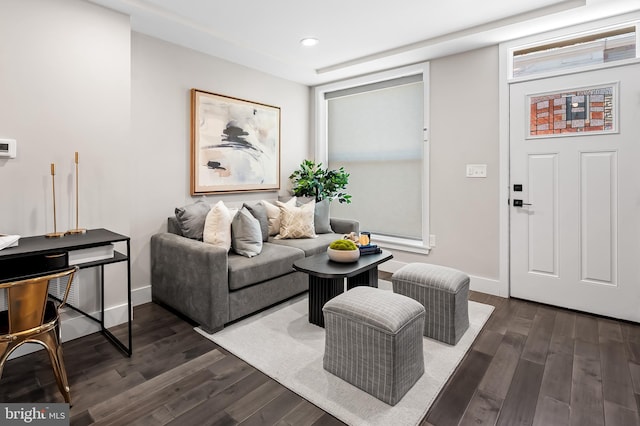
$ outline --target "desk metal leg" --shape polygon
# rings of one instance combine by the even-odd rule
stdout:
[[[104,315],[105,317],[104,298],[104,265],[101,265],[100,271],[101,277],[101,312],[100,325],[102,334],[116,346],[120,350],[131,357],[132,353],[132,313],[131,290],[130,256],[129,258],[130,248],[129,241],[127,241],[127,296],[128,304],[127,302],[128,318],[128,347],[110,331],[105,326]]]
[[[100,319],[68,303],[65,306],[72,309],[77,312],[94,321],[100,325],[100,332],[121,351],[130,357],[132,354],[132,330],[131,289],[130,278],[128,282],[128,347],[126,345],[105,327],[105,323],[104,286],[104,265],[100,265],[100,276],[101,298]],[[61,303],[60,299],[52,295],[49,296]],[[128,273],[130,277],[130,269],[128,266]]]
[[[377,266],[376,266],[368,270],[352,277],[347,277],[347,289],[350,290],[357,286],[365,286],[378,287],[378,270]]]
[[[105,297],[104,274],[104,265],[100,265],[100,277],[101,299],[101,312],[100,321],[101,331],[105,330]]]
[[[130,357],[132,354],[132,317],[133,313],[132,311],[133,307],[132,302],[131,276],[131,259],[130,244],[130,240],[127,240],[127,280],[128,316],[128,353]]]
[[[337,278],[333,279],[316,277],[309,275],[309,322],[324,328],[324,319],[322,309],[325,303],[334,297],[344,292],[344,278]]]

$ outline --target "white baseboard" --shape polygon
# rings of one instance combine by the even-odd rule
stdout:
[[[476,291],[493,295],[503,297],[500,293],[500,281],[496,279],[493,279],[470,275],[470,283],[469,287],[471,291]],[[395,260],[391,260],[378,265],[379,270],[384,272],[393,273],[400,269],[401,267],[406,265],[407,263]]]
[[[481,277],[474,276],[470,276],[470,290],[489,294],[501,297],[505,297],[500,294],[500,281],[496,279],[492,279]]]
[[[98,323],[70,309],[66,309],[61,315],[62,327],[61,326],[62,341],[65,342],[100,331],[100,327]],[[105,311],[105,324],[107,328],[128,322],[126,303],[121,305],[108,308]],[[132,305],[135,306],[146,303],[151,302],[151,285],[144,287],[132,290]],[[18,348],[10,355],[9,359],[11,359],[34,352],[43,348],[40,344],[28,343]],[[100,318],[100,312],[94,312],[90,314],[96,318]]]
[[[151,284],[146,286],[137,288],[132,290],[132,306],[136,306],[151,302],[152,301]]]
[[[388,261],[383,263],[377,266],[379,270],[384,272],[393,273],[400,269],[402,267],[406,265],[407,263],[394,260],[390,260]]]

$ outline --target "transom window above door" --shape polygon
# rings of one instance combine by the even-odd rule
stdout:
[[[517,79],[537,76],[558,74],[563,72],[591,67],[596,67],[627,60],[639,58],[637,22],[606,28],[561,38],[548,40],[530,45],[516,47],[510,50],[510,78]]]

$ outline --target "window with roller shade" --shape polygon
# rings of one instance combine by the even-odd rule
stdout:
[[[425,186],[424,124],[424,85],[422,73],[325,93],[326,107],[328,165],[331,169],[342,167],[350,174],[348,192],[353,196],[351,204],[332,203],[331,212],[332,217],[347,217],[359,220],[362,230],[371,231],[373,238],[385,236],[418,242],[424,241],[424,198],[427,193]]]

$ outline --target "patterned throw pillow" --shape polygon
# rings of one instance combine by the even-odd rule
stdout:
[[[332,233],[333,231],[330,225],[330,200],[325,198],[325,199],[315,203],[314,221],[316,234]],[[316,199],[313,197],[297,197],[296,205],[299,206]]]
[[[276,236],[280,231],[280,208],[276,205],[266,200],[262,200],[267,212],[269,236]],[[296,198],[295,196],[288,200],[285,204],[292,207],[296,205]]]
[[[276,203],[280,210],[280,231],[276,238],[281,239],[312,238],[318,237],[315,232],[314,219],[315,201],[311,201],[301,206],[297,207],[294,200],[294,205],[290,205],[291,200],[286,203],[278,201]]]

